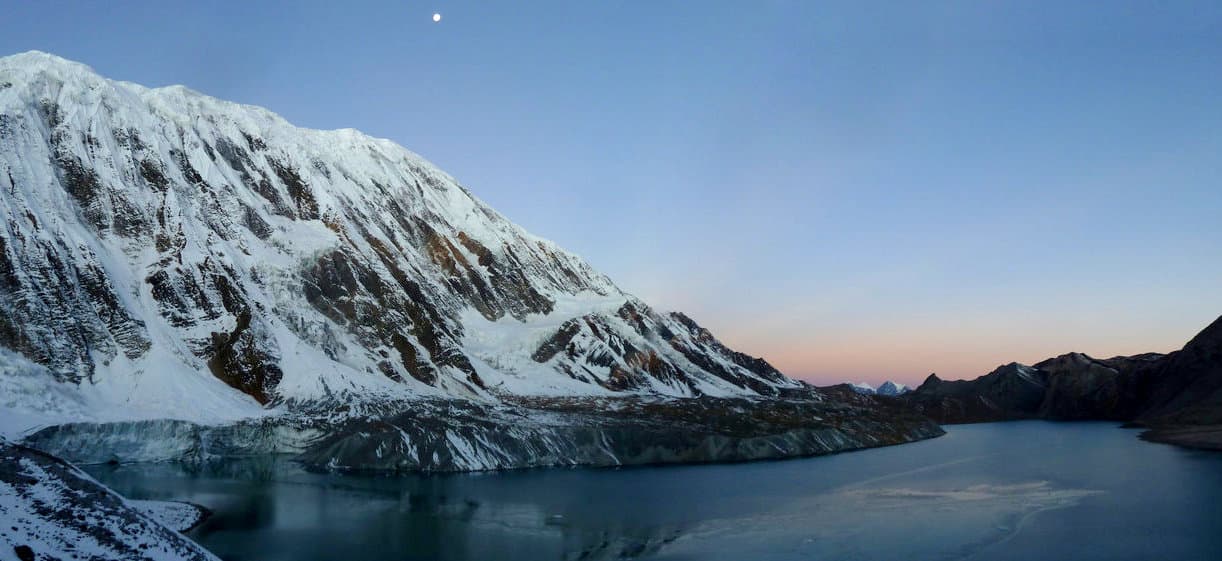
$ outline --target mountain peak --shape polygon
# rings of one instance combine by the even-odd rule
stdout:
[[[74,61],[49,53],[37,50],[31,50],[21,53],[0,57],[0,67],[40,67],[44,68],[55,67],[66,68],[96,75],[92,68],[82,63]]]
[[[107,81],[99,75],[90,67],[84,64],[41,51],[29,51],[0,58],[0,78],[9,83],[19,80],[34,82],[38,76],[48,77],[59,83],[77,82],[92,83]]]
[[[877,388],[876,393],[880,395],[885,395],[894,396],[901,395],[910,391],[910,388],[903,384],[888,380]]]
[[[422,157],[387,139],[373,137],[357,129],[347,128],[332,130],[310,129],[293,125],[277,113],[261,106],[238,103],[213,97],[186,86],[178,84],[152,88],[136,83],[109,79],[99,74],[88,65],[40,51],[29,51],[0,58],[0,84],[21,85],[18,102],[39,103],[45,100],[87,107],[96,106],[105,98],[108,106],[126,106],[133,97],[138,98],[161,119],[175,121],[181,126],[193,126],[197,119],[220,119],[248,133],[263,135],[309,135],[324,138],[326,142],[348,147],[373,143],[383,150],[405,154],[431,167]]]
[[[1222,317],[1219,317],[1190,340],[1184,347],[1185,350],[1191,350],[1213,352],[1222,352]]]

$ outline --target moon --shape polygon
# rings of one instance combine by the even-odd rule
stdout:
[[[441,20],[441,15],[438,13],[434,13],[432,16],[432,20],[435,22],[440,22]]]

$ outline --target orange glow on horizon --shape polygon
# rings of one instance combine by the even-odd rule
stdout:
[[[1022,331],[1006,332],[1004,327],[986,331],[969,328],[934,330],[898,330],[882,333],[857,330],[818,334],[805,340],[760,338],[757,333],[743,330],[727,329],[722,340],[731,347],[755,356],[761,356],[786,375],[820,386],[850,381],[864,381],[875,385],[891,380],[916,387],[932,372],[944,379],[971,379],[988,373],[998,366],[1012,362],[1031,364],[1069,352],[1082,352],[1101,358],[1150,352],[1170,352],[1178,349],[1194,334],[1164,333],[1155,338],[1146,333],[1137,333],[1127,337],[1088,337],[1080,333],[1068,334],[1050,331]]]

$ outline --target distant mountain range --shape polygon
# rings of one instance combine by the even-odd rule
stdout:
[[[1010,362],[975,380],[946,381],[932,374],[917,388],[901,398],[942,424],[1024,419],[1078,420],[1106,420],[1123,421],[1151,428],[1143,437],[1203,448],[1222,448],[1222,318],[1218,318],[1180,349],[1166,355],[1154,353],[1098,359],[1082,353],[1071,353],[1048,359],[1030,366]]]
[[[867,395],[897,396],[912,391],[906,385],[891,381],[887,381],[876,388],[865,382],[847,383],[851,388],[859,393]]]

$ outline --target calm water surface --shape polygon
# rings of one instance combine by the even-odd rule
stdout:
[[[89,469],[100,480],[131,498],[193,501],[214,510],[215,515],[188,535],[227,560],[560,560],[641,558],[663,560],[883,559],[1080,560],[1222,560],[1222,453],[1196,452],[1138,440],[1135,433],[1110,424],[1023,422],[948,427],[947,436],[921,443],[817,458],[761,463],[621,469],[555,469],[463,475],[378,477],[309,474],[284,461],[231,461],[196,470],[174,465],[97,466]]]

